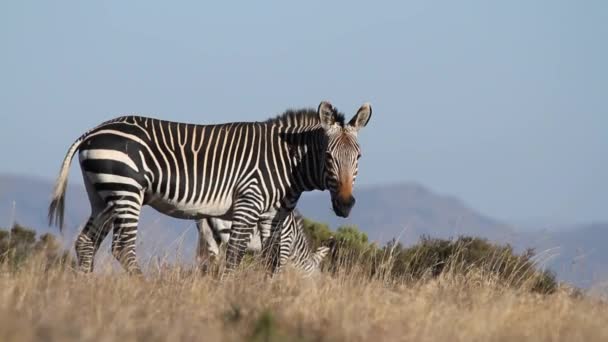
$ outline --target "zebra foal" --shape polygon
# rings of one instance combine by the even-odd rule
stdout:
[[[305,276],[309,276],[318,271],[321,263],[334,245],[335,241],[332,237],[321,245],[313,252],[309,244],[303,224],[303,219],[300,213],[295,208],[285,219],[281,224],[283,228],[274,228],[272,229],[283,236],[281,240],[285,247],[282,251],[289,253],[281,257],[290,263]],[[215,264],[222,244],[228,243],[231,225],[230,221],[214,218],[207,218],[197,222],[197,226],[199,230],[199,240],[197,250],[197,261],[205,271],[211,264]],[[262,251],[262,238],[257,229],[249,243],[247,249],[254,252],[258,252]],[[274,247],[267,242],[265,248],[270,249]],[[266,253],[265,257],[273,257]]]

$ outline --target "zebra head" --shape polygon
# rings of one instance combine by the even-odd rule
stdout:
[[[314,259],[316,263],[315,267],[318,269],[320,265],[320,264],[323,260],[331,251],[335,249],[337,242],[334,236],[330,236],[330,238],[323,242],[315,251],[312,258]]]
[[[324,160],[324,175],[326,187],[330,191],[333,210],[340,217],[347,217],[355,203],[355,199],[353,195],[353,189],[358,170],[358,161],[361,155],[361,151],[357,139],[358,131],[367,125],[371,117],[372,112],[371,105],[367,103],[363,104],[352,119],[346,124],[343,116],[328,102],[320,102],[318,109],[320,121],[326,137]]]
[[[334,236],[331,236],[328,240],[324,241],[310,256],[301,267],[304,273],[305,277],[309,277],[315,274],[318,274],[321,270],[321,264],[328,254],[330,254],[336,245],[336,241]]]

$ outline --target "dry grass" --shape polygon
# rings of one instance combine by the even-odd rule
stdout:
[[[323,274],[313,279],[302,279],[291,273],[270,279],[254,267],[239,272],[232,278],[221,282],[173,267],[150,272],[145,279],[129,278],[121,272],[101,272],[88,276],[76,275],[69,271],[54,270],[45,272],[34,261],[17,273],[4,270],[0,274],[0,341],[135,341],[195,340],[200,341],[246,340],[265,341],[368,341],[372,339],[410,341],[608,341],[608,306],[591,298],[575,298],[562,291],[546,296],[530,293],[524,289],[504,288],[490,279],[470,275],[465,278],[443,276],[436,280],[406,285],[388,285],[380,280],[369,280],[354,273],[331,276]]]

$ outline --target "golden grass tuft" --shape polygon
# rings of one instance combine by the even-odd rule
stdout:
[[[434,279],[405,284],[392,283],[364,276],[355,270],[333,276],[323,273],[312,279],[303,279],[288,270],[279,276],[270,278],[255,265],[240,271],[224,281],[176,267],[162,267],[149,271],[144,279],[129,277],[119,271],[98,272],[91,275],[78,275],[67,269],[45,270],[34,258],[17,271],[2,269],[0,273],[0,341],[284,341],[599,341],[608,341],[608,306],[598,300],[582,296],[573,296],[563,289],[549,295],[534,294],[524,288],[507,287],[483,274],[470,273],[463,277],[447,274]]]

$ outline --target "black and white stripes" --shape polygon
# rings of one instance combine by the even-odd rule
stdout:
[[[328,102],[322,102],[316,110],[288,111],[276,118],[261,122],[238,122],[215,125],[197,125],[167,121],[138,116],[125,116],[105,122],[81,136],[69,149],[61,168],[49,210],[49,220],[62,226],[66,186],[71,158],[78,152],[85,185],[91,205],[91,216],[75,243],[80,269],[91,272],[95,253],[104,237],[113,229],[112,253],[129,272],[139,273],[135,252],[137,229],[142,205],[148,205],[163,213],[177,218],[197,220],[214,217],[232,221],[231,232],[227,247],[227,269],[232,270],[238,265],[256,227],[267,231],[290,215],[303,191],[329,190],[334,211],[337,215],[347,217],[354,203],[352,188],[357,172],[357,160],[361,153],[356,139],[358,130],[366,125],[371,115],[371,106],[365,103],[349,123]]]
[[[305,231],[301,214],[295,208],[281,223],[277,233],[281,233],[280,244],[285,246],[282,250],[285,254],[280,256],[282,265],[289,263],[304,274],[302,275],[309,276],[319,270],[321,263],[330,250],[331,246],[334,242],[333,237],[320,246],[314,251],[312,251],[307,237]],[[199,241],[197,255],[197,260],[205,271],[211,264],[215,264],[222,244],[227,243],[230,235],[231,221],[214,218],[208,218],[198,221],[197,225],[199,229]],[[262,251],[262,240],[268,241],[268,237],[262,237],[257,229],[249,243],[247,249],[254,252],[258,252]],[[265,248],[270,248],[274,247],[266,244]]]

